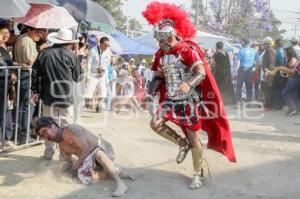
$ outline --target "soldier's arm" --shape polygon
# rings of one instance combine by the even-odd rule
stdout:
[[[196,50],[192,48],[189,48],[182,52],[181,56],[184,62],[189,66],[191,71],[192,71],[192,76],[183,82],[178,89],[178,91],[186,93],[190,91],[190,89],[197,87],[203,79],[205,79],[206,72],[204,67],[203,62],[200,56]]]
[[[188,87],[193,88],[195,87],[204,79],[206,74],[205,69],[202,62],[198,62],[198,64],[197,62],[193,68],[193,75],[185,82],[190,86]]]

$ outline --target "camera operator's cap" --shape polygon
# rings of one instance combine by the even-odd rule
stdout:
[[[299,42],[299,38],[295,36],[293,36],[290,40],[290,42],[297,43]]]
[[[144,59],[142,59],[140,63],[143,64],[147,64],[147,61]]]
[[[264,38],[263,42],[266,44],[272,45],[273,43],[273,39],[271,37],[268,37]]]
[[[71,29],[69,29],[63,28],[65,29],[61,29],[57,32],[50,33],[47,37],[47,41],[48,39],[51,43],[58,44],[64,44],[73,43],[77,43],[80,41],[78,40],[73,38],[73,33]]]
[[[254,46],[259,46],[259,43],[257,41],[253,41],[251,45]]]
[[[92,47],[97,46],[97,39],[93,36],[89,36],[87,42],[89,47]]]

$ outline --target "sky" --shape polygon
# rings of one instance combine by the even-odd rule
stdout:
[[[278,19],[282,21],[282,24],[280,28],[288,30],[284,37],[288,38],[295,35],[295,26],[296,28],[296,35],[299,36],[300,32],[300,0],[271,0],[271,8],[275,14]],[[151,0],[123,0],[123,10],[124,14],[130,17],[135,17],[143,26],[143,28],[149,30],[149,25],[148,27],[146,20],[142,16],[142,12],[145,8],[147,4],[151,2]],[[190,0],[158,0],[161,2],[167,2],[174,3],[180,5],[184,5],[185,8],[188,9],[190,8]],[[291,12],[298,12],[297,14]]]

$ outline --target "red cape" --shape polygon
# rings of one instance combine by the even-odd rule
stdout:
[[[206,131],[208,136],[208,141],[207,148],[212,149],[223,154],[227,157],[230,162],[236,162],[236,159],[232,143],[229,123],[224,107],[219,89],[205,59],[204,53],[203,52],[199,45],[191,41],[184,41],[186,42],[181,42],[174,48],[183,48],[191,46],[199,53],[205,69],[206,75],[205,79],[201,83],[198,87],[203,95],[203,101],[210,112],[215,114],[214,115],[213,119],[204,117],[200,118],[197,124],[187,127],[190,129],[195,131],[202,130]],[[159,65],[159,62],[163,52],[159,50],[155,53],[155,58],[152,70],[156,71]],[[160,102],[163,102],[165,99],[165,95],[166,89],[164,84],[159,88],[160,94]],[[171,119],[171,121],[180,126],[180,119]],[[186,127],[181,126],[182,130],[186,133]]]

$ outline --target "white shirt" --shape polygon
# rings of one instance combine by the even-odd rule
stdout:
[[[98,47],[96,46],[89,49],[89,50],[87,62],[88,71],[88,75],[94,76],[95,77],[99,77],[99,74],[97,69],[100,68],[105,71],[106,74],[107,72],[107,68],[111,61],[111,58],[112,54],[110,50],[111,49],[108,49],[102,52],[99,52]]]
[[[150,68],[146,68],[145,72],[144,73],[144,77],[146,81],[152,81],[153,77],[153,70],[152,72]]]
[[[138,68],[138,72],[141,76],[143,70],[145,70],[145,66],[142,64],[140,64]]]
[[[295,51],[297,55],[298,60],[300,60],[300,49],[299,45],[295,45],[294,47],[293,45],[293,48]]]

